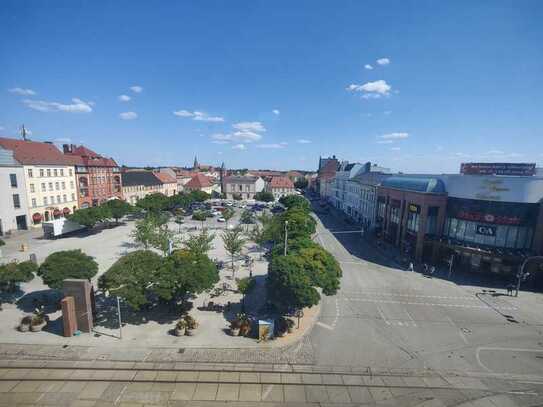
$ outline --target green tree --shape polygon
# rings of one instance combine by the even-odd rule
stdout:
[[[225,230],[222,235],[222,238],[225,250],[230,254],[231,258],[231,263],[233,277],[235,275],[234,258],[237,254],[240,254],[243,247],[246,242],[244,238],[242,229],[238,227],[229,230]]]
[[[244,210],[241,214],[240,218],[240,222],[244,224],[251,224],[255,223],[255,216],[253,212],[249,210]]]
[[[227,208],[223,211],[222,216],[225,220],[226,221],[226,225],[228,225],[229,220],[233,217],[235,213],[234,210],[230,209],[231,208]]]
[[[126,202],[119,199],[112,199],[101,205],[101,208],[106,211],[108,218],[113,218],[118,225],[120,219],[129,214],[133,212],[133,207]]]
[[[265,202],[272,202],[275,200],[274,196],[271,192],[265,191],[260,191],[262,192],[257,192],[254,197],[255,200]]]
[[[320,287],[325,295],[335,295],[340,286],[340,278],[342,274],[339,264],[333,256],[319,245],[316,245],[312,247],[303,248],[298,251],[298,256],[302,261],[306,273],[311,281],[312,285]]]
[[[157,254],[148,250],[139,250],[130,253],[120,258],[99,278],[98,285],[100,289],[110,291],[111,293],[124,299],[129,306],[136,310],[141,309],[141,307],[149,302],[148,295],[149,291],[156,279],[156,273],[162,262],[162,258]]]
[[[105,212],[101,207],[97,206],[98,207],[93,207],[85,208],[77,210],[72,214],[68,216],[69,220],[89,228],[93,228],[97,223],[101,222],[107,218],[107,214]]]
[[[253,290],[256,285],[256,279],[253,277],[244,277],[246,278],[239,279],[237,280],[237,284],[238,290],[242,295],[242,312],[244,312],[245,304],[245,298],[248,293]]]
[[[308,307],[318,304],[320,300],[320,295],[313,285],[305,270],[303,261],[296,256],[292,255],[273,257],[269,266],[269,270],[266,283],[267,295],[271,303],[275,305],[278,310],[283,313]]]
[[[206,228],[203,228],[199,234],[190,236],[188,239],[183,242],[183,244],[188,251],[195,255],[207,255],[209,251],[213,249],[213,241],[215,236],[214,234],[210,234]]]
[[[263,247],[267,240],[264,232],[264,228],[260,225],[259,224],[255,224],[250,230],[248,234],[249,239],[255,243],[258,247],[260,252],[260,256],[262,256]]]
[[[304,197],[300,195],[287,195],[280,198],[279,202],[289,209],[293,209],[296,208],[305,211],[309,212],[311,209],[311,205],[309,201]]]
[[[18,263],[16,262],[11,262],[6,264],[0,265],[0,291],[13,292],[17,285],[17,284],[31,281],[37,271],[38,267],[34,262],[28,261]]]
[[[157,225],[153,230],[150,244],[156,249],[162,252],[165,257],[168,253],[169,255],[170,241],[174,248],[178,243],[175,237],[175,233],[169,229],[167,225]]]
[[[161,193],[154,193],[146,196],[138,201],[136,205],[140,208],[145,210],[149,212],[157,213],[169,209],[170,205],[170,199]]]
[[[198,294],[213,287],[219,280],[219,274],[216,266],[207,256],[193,253],[185,249],[177,250],[165,259],[157,272],[155,281],[150,290],[163,299],[169,301],[185,300],[188,295]]]
[[[234,193],[232,196],[233,199],[237,201],[241,201],[242,199],[242,195],[239,193]]]
[[[302,179],[298,179],[294,184],[295,188],[299,189],[303,189],[307,188],[308,184],[308,180],[305,178],[300,178]]]
[[[63,284],[63,279],[85,279],[89,280],[97,274],[98,266],[96,262],[92,257],[85,254],[80,250],[68,250],[53,253],[48,256],[38,269],[38,274],[43,280],[45,284],[54,289],[61,289]]]
[[[316,232],[316,221],[308,212],[297,206],[286,211],[279,216],[280,221],[284,224],[286,220],[288,223],[288,238],[308,237]],[[284,236],[284,228],[281,235]]]
[[[198,210],[193,212],[192,219],[195,220],[200,221],[202,225],[202,229],[205,221],[206,221],[207,217],[207,215],[205,211],[201,210]]]
[[[189,192],[189,195],[192,200],[192,202],[203,202],[210,199],[211,197],[211,195],[203,191],[196,190]]]
[[[135,228],[132,232],[131,235],[136,243],[143,245],[146,250],[150,248],[152,244],[154,236],[158,223],[158,217],[151,214],[147,214],[143,219],[136,221]]]

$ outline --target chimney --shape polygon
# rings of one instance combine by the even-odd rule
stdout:
[[[72,145],[66,144],[64,144],[62,145],[63,149],[63,153],[66,154],[71,153],[72,151]]]

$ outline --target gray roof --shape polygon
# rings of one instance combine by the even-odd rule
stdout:
[[[240,184],[248,184],[255,183],[258,179],[260,177],[252,176],[229,176],[224,179],[225,183]]]
[[[149,186],[162,185],[162,183],[152,172],[148,171],[128,171],[121,174],[123,186],[129,187],[130,186]]]
[[[19,167],[23,166],[14,158],[14,154],[13,151],[5,149],[1,147],[0,148],[0,166]]]
[[[353,177],[350,181],[360,184],[371,185],[375,186],[382,182],[382,181],[391,175],[377,172],[366,172],[357,175]]]
[[[389,188],[419,192],[428,193],[446,193],[445,183],[441,179],[433,177],[409,177],[393,176],[385,179],[381,182],[381,186]]]

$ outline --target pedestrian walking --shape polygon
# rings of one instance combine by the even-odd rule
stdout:
[[[512,296],[514,287],[515,287],[514,284],[511,283],[506,286],[507,291],[507,295],[510,296]]]
[[[428,274],[428,266],[425,262],[423,266],[424,273],[425,275]]]
[[[431,266],[430,270],[430,274],[433,275],[435,272],[435,266]]]
[[[413,272],[414,272],[414,264],[411,262],[410,261],[408,271]]]

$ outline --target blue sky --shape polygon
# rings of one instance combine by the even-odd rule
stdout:
[[[350,161],[371,161],[405,172],[457,172],[461,161],[543,162],[543,2],[539,1],[257,1],[45,1],[3,0],[0,15],[0,135],[15,136],[22,122],[31,130],[33,139],[84,144],[127,165],[190,165],[196,153],[201,163],[218,164],[224,160],[228,167],[315,169],[319,155],[334,155]]]

